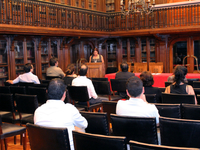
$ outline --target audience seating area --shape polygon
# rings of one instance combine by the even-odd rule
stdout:
[[[149,103],[155,104],[160,114],[160,122],[158,128],[154,118],[120,116],[116,115],[116,109],[117,101],[122,98],[115,92],[125,92],[126,87],[125,82],[121,83],[113,79],[109,80],[106,78],[91,78],[96,91],[99,96],[107,98],[107,101],[94,105],[90,105],[87,87],[75,87],[66,81],[67,89],[67,97],[65,101],[74,104],[79,109],[81,114],[88,120],[88,127],[85,129],[86,133],[75,131],[73,131],[73,134],[75,150],[93,149],[98,150],[108,150],[113,149],[118,150],[127,149],[127,145],[131,150],[138,149],[171,149],[175,150],[184,149],[196,149],[200,148],[200,144],[198,138],[200,131],[200,106],[198,105],[194,105],[194,96],[181,94],[168,94],[164,93],[165,89],[164,87],[160,87],[162,94],[162,103],[157,103],[155,94],[145,94],[146,98]],[[44,150],[48,149],[55,150],[70,149],[67,129],[42,127],[33,124],[33,113],[38,106],[44,104],[47,99],[47,88],[50,80],[41,80],[41,84],[37,85],[32,83],[28,84],[21,83],[17,85],[9,85],[0,87],[0,118],[4,122],[12,123],[7,127],[16,127],[12,129],[20,130],[16,134],[25,134],[27,129],[31,150]],[[199,104],[200,96],[200,81],[196,81],[199,79],[191,79],[189,84],[194,87],[195,95]],[[14,136],[15,134],[9,134],[5,136],[3,131],[0,138],[3,139],[8,136]],[[83,107],[76,101],[85,102],[87,105]],[[7,123],[1,124],[3,130]],[[23,136],[23,142],[26,142],[25,136]],[[2,147],[5,140],[1,140]],[[23,149],[26,150],[26,145],[23,145]],[[101,112],[93,112],[98,110]],[[16,125],[17,123],[21,125]]]

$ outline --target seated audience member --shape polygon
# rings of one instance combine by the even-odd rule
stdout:
[[[130,98],[130,99],[125,101],[121,100],[118,101],[116,108],[116,114],[122,116],[127,116],[144,117],[156,117],[156,122],[158,125],[159,121],[159,114],[157,109],[155,106],[155,105],[147,103],[143,96],[144,90],[142,81],[137,77],[135,76],[130,78],[129,78],[127,82],[127,88],[126,90],[127,94]]]
[[[30,63],[28,63],[24,65],[24,71],[25,73],[21,75],[19,75],[16,79],[12,80],[7,80],[6,82],[10,83],[11,84],[15,84],[21,82],[34,82],[36,84],[40,84],[40,82],[37,76],[32,73],[34,69],[32,64]]]
[[[82,64],[79,70],[79,76],[76,78],[72,80],[72,86],[87,86],[87,88],[90,100],[89,101],[90,105],[98,103],[101,103],[103,99],[104,100],[107,100],[99,97],[98,97],[94,88],[92,81],[86,77],[86,76],[88,69],[87,65],[83,64],[83,66]],[[87,105],[87,103],[85,102],[78,102],[80,103],[78,104]]]
[[[116,74],[115,79],[122,80],[127,80],[131,77],[136,75],[135,74],[130,72],[128,72],[128,68],[129,68],[128,64],[125,62],[123,62],[123,64],[122,62],[120,66],[122,71],[117,73]],[[119,92],[119,95],[124,98],[128,97],[127,96],[126,92]]]
[[[62,70],[62,69],[58,67],[58,59],[56,57],[52,57],[50,60],[50,66],[51,67],[47,68],[46,76],[58,76],[62,78],[66,75],[65,74]]]
[[[156,99],[158,103],[161,103],[162,101],[161,93],[160,89],[156,87],[152,87],[153,83],[154,84],[153,76],[149,71],[145,71],[141,73],[140,76],[141,81],[142,79],[144,90],[144,94],[156,94]]]
[[[170,76],[169,76],[167,80],[169,82],[174,82],[174,79],[175,75],[174,74]],[[183,71],[184,75],[185,76],[186,76],[187,73],[187,68],[185,67],[181,67],[179,68]],[[185,78],[184,81],[187,82],[187,78],[185,77]],[[178,66],[179,66],[179,65],[178,64]],[[175,66],[175,68],[176,68],[176,67]]]
[[[192,86],[185,84],[185,75],[186,75],[184,71],[183,70],[187,69],[187,68],[183,66],[178,65],[175,67],[174,74],[174,82],[165,89],[165,93],[169,93],[182,94],[186,94],[193,95],[195,96],[195,94]],[[197,104],[196,96],[195,99],[195,104]]]
[[[67,67],[66,72],[66,76],[69,77],[77,77],[77,75],[75,73],[75,69],[74,64],[69,64]]]
[[[64,84],[63,80],[57,78],[52,80],[49,84],[48,91],[48,99],[46,103],[41,106],[37,108],[34,114],[34,123],[38,125],[49,127],[54,127],[67,128],[68,130],[69,137],[71,150],[74,150],[73,139],[72,134],[72,130],[75,130],[75,126],[76,126],[84,130],[87,126],[88,125],[87,121],[72,104],[68,103],[65,104],[64,102],[66,95],[66,87]]]

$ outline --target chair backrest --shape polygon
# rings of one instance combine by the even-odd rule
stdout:
[[[156,94],[145,94],[146,100],[147,102],[152,103],[157,103]]]
[[[68,132],[67,128],[62,128],[48,127],[40,126],[28,123],[26,126],[28,131],[28,135],[30,143],[31,150],[70,150],[70,148]]]
[[[67,84],[67,86],[72,84],[72,80],[76,77],[64,77],[63,79],[66,86]]]
[[[181,111],[182,120],[183,119],[189,119],[196,120],[200,120],[200,106],[199,105],[187,104],[182,104]]]
[[[166,87],[172,84],[174,82],[167,82],[169,81],[165,82],[165,87]]]
[[[26,90],[26,93],[28,93],[28,87],[33,85],[35,83],[33,82],[19,82],[19,86],[25,86]]]
[[[197,101],[198,106],[200,103],[200,95],[196,95]]]
[[[37,109],[38,105],[37,95],[28,95],[20,94],[16,94],[15,97],[16,102],[17,106],[17,109],[19,113],[25,113],[34,114],[35,110]]]
[[[9,86],[0,86],[0,93],[11,93],[10,88]]]
[[[8,111],[14,113],[15,111],[14,103],[13,94],[6,94],[0,93],[0,111]]]
[[[200,96],[200,88],[193,88],[195,93],[195,97],[196,96],[199,94]]]
[[[28,87],[35,87],[44,88],[48,89],[48,84],[46,83],[43,83],[39,84],[34,84]]]
[[[110,79],[112,90],[112,91],[125,92],[126,92],[126,84],[127,80],[120,80],[114,79]]]
[[[200,88],[200,81],[193,81],[193,88]]]
[[[197,148],[193,148],[179,147],[166,146],[160,145],[151,144],[143,143],[131,140],[130,142],[129,140],[130,149],[133,150],[197,150]]]
[[[89,97],[88,93],[87,86],[67,86],[67,87],[69,94],[70,98],[74,101],[86,102],[89,101]]]
[[[75,150],[126,150],[126,139],[125,137],[109,136],[94,134],[84,133],[82,132],[72,131],[73,135]]]
[[[28,93],[31,95],[37,95],[38,103],[42,104],[46,103],[47,97],[47,89],[46,88],[34,87],[28,87]]]
[[[100,81],[92,80],[92,82],[94,86],[95,90],[98,95],[111,95],[110,85],[108,81]]]
[[[188,85],[194,86],[193,85],[194,80],[195,81],[199,81],[199,78],[187,78]]]
[[[108,81],[108,78],[92,78],[92,81]]]
[[[189,147],[200,148],[199,136],[200,130],[200,121],[194,120],[180,119],[168,118],[160,117],[160,127],[161,141],[161,145],[176,146],[185,147]]]
[[[165,92],[165,87],[157,87],[160,89],[161,93],[164,92]]]
[[[88,125],[86,129],[84,130],[88,133],[97,134],[106,135],[110,135],[110,131],[107,117],[107,113],[90,112],[86,112],[82,111],[81,114],[84,118],[85,117],[88,122]]]
[[[50,81],[51,80],[41,80],[42,85],[43,84],[45,84],[49,85]]]
[[[62,78],[58,76],[46,76],[46,80],[51,80],[55,78]]]
[[[10,90],[13,95],[17,94],[15,93],[20,94],[26,94],[26,90],[25,86],[10,86]]]
[[[117,101],[102,101],[103,108],[103,112],[106,112],[107,114],[109,125],[111,123],[110,114],[115,114],[116,113],[116,109]]]
[[[153,144],[158,144],[157,132],[156,119],[157,118],[149,117],[136,117],[124,116],[120,116],[113,114],[111,114],[111,118],[113,133],[114,136],[126,136],[127,138],[127,140],[133,140],[137,141],[142,142]]]
[[[189,104],[195,104],[195,99],[194,95],[182,94],[175,94],[169,93],[171,94],[166,93],[162,93],[162,101],[163,103],[178,104],[184,103]]]
[[[177,118],[181,118],[181,105],[179,104],[166,104],[156,103],[155,105],[157,108],[159,112],[159,115],[163,117]]]

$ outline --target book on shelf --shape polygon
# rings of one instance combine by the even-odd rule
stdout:
[[[3,55],[0,55],[0,63],[3,63]]]

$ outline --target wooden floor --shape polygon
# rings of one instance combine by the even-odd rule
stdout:
[[[14,144],[14,137],[11,137],[7,139],[7,142],[8,146],[7,150],[23,150],[23,146],[21,145],[20,144],[20,136],[19,135],[16,137],[17,141],[16,139],[16,144]],[[30,147],[29,141],[27,136],[27,143],[26,141],[27,150],[31,150]]]

